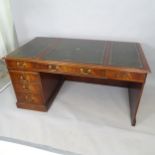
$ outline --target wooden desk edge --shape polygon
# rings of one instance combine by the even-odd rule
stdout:
[[[96,68],[101,69],[106,69],[118,71],[124,71],[136,73],[140,73],[144,74],[151,73],[151,69],[150,71],[149,66],[146,68],[141,68],[143,69],[137,68],[121,67],[108,66],[95,64],[89,64],[79,63],[75,63],[67,61],[61,61],[51,60],[53,61],[46,60],[42,60],[30,58],[26,58],[12,57],[9,56],[8,58],[8,56],[4,58],[6,62],[7,60],[10,61],[8,60],[12,61],[10,60],[17,61],[23,61],[35,63],[50,64],[64,65],[79,66]]]

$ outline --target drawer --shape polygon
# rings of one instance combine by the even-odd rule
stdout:
[[[61,69],[63,72],[75,75],[90,77],[95,77],[106,78],[105,75],[105,69],[99,69],[92,67],[74,66],[62,66]]]
[[[22,84],[13,82],[13,84],[14,88],[17,93],[19,92],[20,94],[20,92],[29,93],[40,94],[41,92],[41,85],[40,84],[36,84],[24,83]]]
[[[20,60],[21,61],[11,60],[6,60],[7,66],[9,69],[22,70],[34,69],[33,68],[33,63],[29,62],[25,62]]]
[[[39,84],[40,80],[40,77],[38,73],[29,72],[25,72],[13,71],[9,71],[9,73],[11,77],[12,81],[17,82],[22,84],[23,83],[27,83],[31,82],[36,83],[38,82]]]
[[[23,103],[31,104],[35,104],[40,105],[44,103],[42,96],[34,94],[24,93],[19,93],[18,92],[17,97],[18,102]]]
[[[106,73],[106,77],[109,79],[124,80],[129,81],[144,82],[145,79],[145,75],[143,74],[133,73],[121,71],[117,71],[107,70]]]
[[[35,63],[34,65],[34,69],[38,70],[39,72],[41,70],[49,72],[57,72],[61,71],[61,69],[60,65],[54,64],[47,64],[39,63]]]
[[[66,65],[59,64],[61,65],[57,64],[36,64],[35,67],[35,69],[47,72],[56,73],[62,74],[66,74],[80,76],[95,77],[105,78],[105,70],[103,69],[99,69],[92,67],[87,67],[72,65],[64,64]]]

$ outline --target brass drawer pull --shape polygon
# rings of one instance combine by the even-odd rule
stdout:
[[[20,81],[23,82],[28,82],[26,76],[21,75],[19,78]]]
[[[22,88],[26,90],[30,90],[29,89],[28,85],[23,85]]]
[[[18,67],[20,66],[20,62],[18,62],[16,63]]]
[[[26,81],[26,77],[22,75],[18,78],[22,81]]]
[[[25,68],[26,67],[26,63],[24,62],[17,62],[16,64],[18,68]]]
[[[26,84],[28,82],[25,77],[21,75],[19,78],[20,81],[19,81],[21,84]],[[22,86],[25,87],[24,85]]]
[[[87,75],[91,73],[92,72],[91,69],[87,68],[80,68],[80,72],[83,74]]]
[[[49,65],[48,68],[49,69],[52,71],[57,71],[59,68],[59,66],[55,65]]]

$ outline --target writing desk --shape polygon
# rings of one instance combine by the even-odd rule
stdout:
[[[10,54],[6,56],[5,60],[8,68],[17,99],[17,107],[29,109],[33,110],[46,111],[49,107],[64,81],[65,80],[69,80],[101,84],[105,84],[118,86],[127,87],[129,91],[129,98],[131,117],[131,124],[134,125],[136,124],[136,115],[138,108],[144,85],[147,75],[150,71],[149,67],[141,47],[139,43],[122,42],[104,41],[89,40],[71,39],[53,38],[49,38],[39,37],[41,38],[36,38],[19,48]]]

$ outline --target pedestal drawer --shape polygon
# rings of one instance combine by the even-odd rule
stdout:
[[[15,89],[15,91],[20,93],[21,92],[27,93],[40,94],[42,89],[41,88],[40,84],[36,83],[37,84],[31,84],[25,83],[23,84],[13,83],[13,85]]]
[[[33,104],[42,105],[43,103],[43,99],[41,95],[32,94],[26,93],[18,93],[17,98],[18,102],[21,103]]]
[[[27,82],[38,83],[40,81],[40,77],[38,73],[30,72],[15,71],[9,71],[11,78],[14,82],[23,83],[29,83]]]

